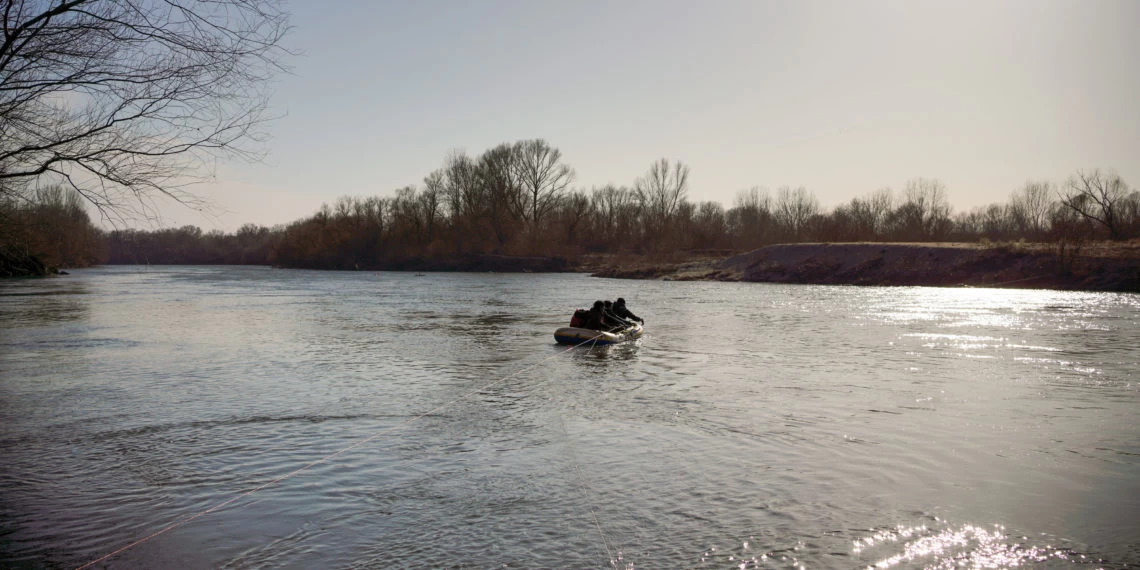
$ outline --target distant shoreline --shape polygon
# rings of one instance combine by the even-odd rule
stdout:
[[[778,244],[731,256],[724,252],[691,252],[680,260],[658,260],[642,255],[603,255],[569,259],[559,257],[482,254],[411,260],[396,264],[333,268],[271,265],[294,269],[365,271],[542,273],[577,272],[605,278],[690,281],[708,281],[875,286],[911,286],[1017,288],[1125,292],[1140,293],[1140,239],[1127,242],[1089,242],[1077,246],[1040,243],[883,243],[879,242]]]
[[[674,263],[638,263],[623,265],[607,265],[592,272],[592,276],[631,279],[688,280],[880,286],[956,286],[1133,292],[1140,292],[1140,240],[1128,242],[1099,242],[1061,248],[1055,244],[887,243],[817,243],[772,245],[735,256]]]

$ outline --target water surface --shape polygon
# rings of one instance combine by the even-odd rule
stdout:
[[[61,278],[0,283],[0,566],[74,569],[173,524],[180,525],[103,561],[98,567],[691,568],[1133,567],[1140,563],[1140,297],[1135,295],[986,289],[874,288],[606,280],[577,275],[338,273],[229,267],[111,268],[78,271]],[[635,344],[565,350],[551,335],[578,306],[620,295],[647,321],[645,337]],[[311,464],[310,468],[248,495],[243,493]]]

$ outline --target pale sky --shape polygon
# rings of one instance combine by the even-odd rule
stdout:
[[[885,186],[899,192],[910,177],[936,178],[944,182],[956,211],[1002,201],[1029,178],[1062,181],[1079,168],[1115,169],[1134,188],[1140,188],[1140,1],[899,1],[895,2],[710,0],[702,1],[356,1],[316,2],[294,0],[290,46],[305,53],[291,60],[293,75],[279,78],[272,104],[283,116],[270,125],[269,156],[263,164],[223,164],[216,183],[194,189],[223,212],[212,219],[184,209],[164,207],[164,225],[193,224],[230,231],[247,222],[269,225],[297,220],[342,195],[392,195],[397,187],[420,183],[454,149],[476,155],[498,143],[544,137],[577,172],[577,188],[631,184],[658,158],[678,159],[691,167],[690,201],[716,200],[730,208],[737,191],[753,186],[806,186],[827,208]]]

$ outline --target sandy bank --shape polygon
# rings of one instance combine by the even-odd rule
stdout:
[[[1140,242],[1084,245],[1075,257],[1069,249],[1063,257],[1049,244],[1031,244],[991,245],[952,243],[913,244],[855,243],[786,244],[769,246],[728,258],[659,265],[650,264],[605,268],[593,274],[603,277],[684,280],[713,280],[807,284],[969,286],[1037,288],[1140,292]]]

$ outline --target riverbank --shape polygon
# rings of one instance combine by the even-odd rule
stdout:
[[[413,259],[398,263],[328,267],[297,267],[311,269],[488,272],[585,272],[598,277],[687,281],[724,281],[881,286],[961,286],[1140,292],[1140,239],[1127,242],[1098,242],[1061,250],[1055,244],[901,243],[818,243],[773,245],[737,255],[709,255],[668,260],[653,260],[640,256],[598,256],[569,260],[561,257],[478,255],[433,259]],[[15,269],[12,263],[0,277],[47,275],[56,271],[42,264]]]
[[[674,263],[644,263],[604,267],[592,272],[593,276],[635,279],[693,280],[888,286],[961,286],[1140,292],[1140,240],[1128,242],[1101,242],[1085,244],[1075,252],[1071,246],[1063,251],[1053,244],[892,243],[822,243],[773,245],[735,256]]]
[[[0,245],[0,278],[25,277],[41,277],[60,273],[59,268],[45,264],[39,257],[13,247]]]

